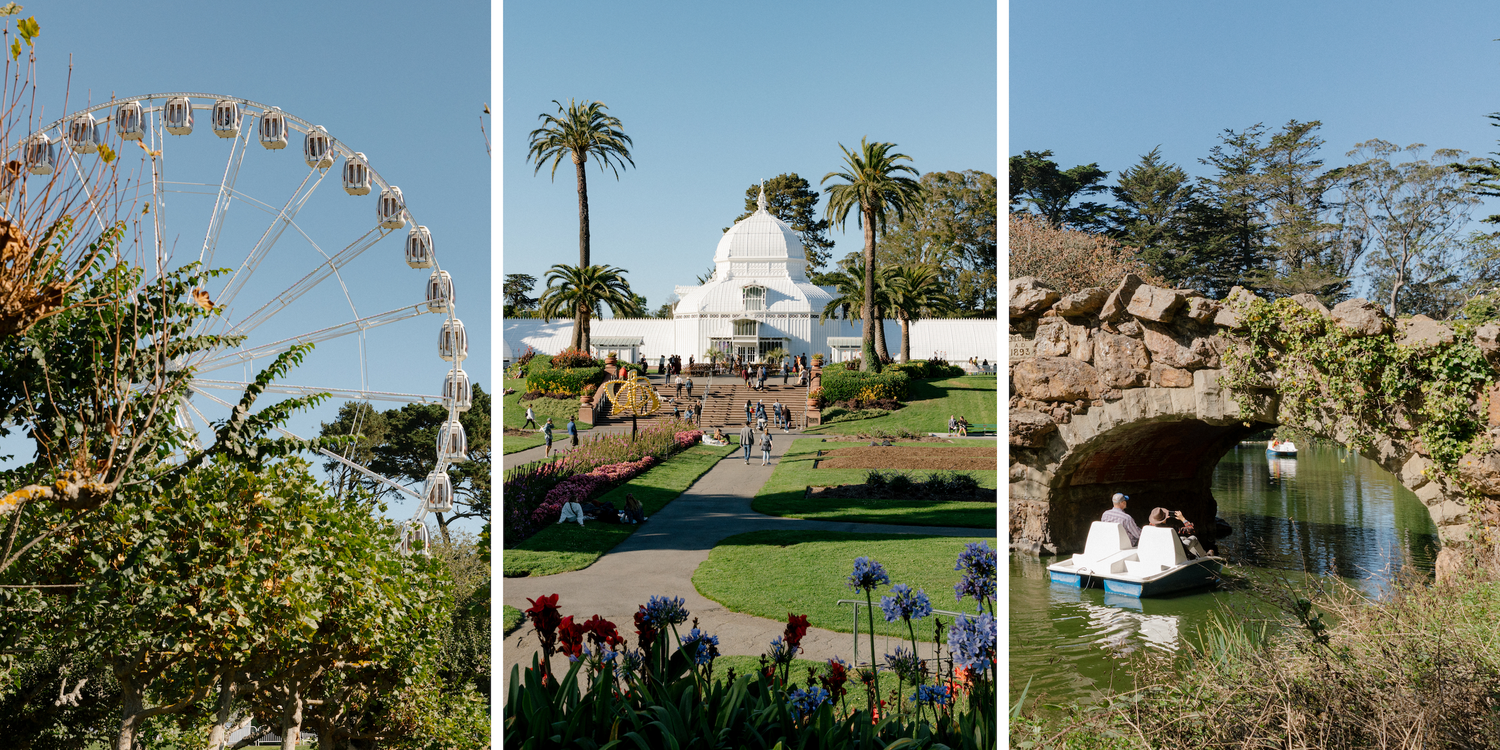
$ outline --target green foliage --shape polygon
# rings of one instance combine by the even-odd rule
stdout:
[[[943,286],[965,316],[994,317],[997,311],[998,225],[998,184],[995,176],[976,170],[927,172],[921,176],[922,200],[906,217],[884,233],[876,252],[878,263],[906,266],[927,265],[938,267]]]
[[[575,396],[583,396],[586,392],[591,394],[596,387],[606,381],[607,375],[605,369],[601,366],[560,369],[543,369],[528,373],[526,380],[526,388],[528,392],[540,391],[551,393],[563,393]]]
[[[1437,467],[1450,473],[1464,453],[1485,447],[1484,423],[1471,408],[1476,391],[1495,377],[1479,350],[1467,336],[1423,351],[1401,346],[1390,336],[1357,337],[1332,324],[1331,320],[1286,299],[1272,302],[1256,299],[1235,308],[1248,330],[1239,344],[1225,354],[1226,382],[1236,393],[1247,418],[1275,372],[1275,390],[1280,397],[1279,420],[1306,432],[1350,442],[1360,449],[1369,449],[1380,437],[1420,438]]]
[[[911,379],[926,379],[959,377],[965,375],[965,371],[960,367],[953,365],[941,360],[916,360],[891,366],[887,369],[906,373]]]
[[[1103,181],[1109,173],[1099,168],[1097,163],[1076,166],[1064,171],[1050,158],[1054,154],[1049,150],[1038,152],[1027,150],[1020,156],[1011,156],[1008,163],[1010,207],[1013,212],[1018,206],[1028,206],[1046,219],[1053,228],[1071,227],[1081,229],[1097,229],[1108,209],[1102,204],[1086,200],[1074,206],[1076,200],[1108,190]]]
[[[911,377],[905,372],[893,368],[879,373],[843,370],[824,371],[822,379],[823,397],[828,402],[851,400],[864,400],[887,399],[905,400],[910,392]]]

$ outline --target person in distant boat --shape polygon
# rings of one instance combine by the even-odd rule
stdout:
[[[1112,499],[1113,507],[1102,515],[1101,520],[1107,522],[1113,522],[1122,525],[1126,531],[1132,546],[1137,546],[1140,534],[1140,528],[1131,516],[1125,511],[1129,498],[1125,494],[1115,493]]]
[[[1178,531],[1179,538],[1190,559],[1209,556],[1210,552],[1206,551],[1198,539],[1195,526],[1187,520],[1181,511],[1169,511],[1164,508],[1158,507],[1153,509],[1148,519],[1150,526],[1174,528]]]

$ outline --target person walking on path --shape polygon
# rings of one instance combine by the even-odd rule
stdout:
[[[741,374],[744,380],[745,385],[748,387],[750,382],[750,372],[748,367],[742,365],[741,370]]]
[[[782,415],[781,406],[778,401],[774,401],[772,407],[773,425],[777,427],[782,427]]]
[[[747,423],[740,432],[740,441],[743,451],[744,464],[748,466],[752,446],[755,440],[755,433],[747,419]]]
[[[552,448],[553,440],[553,420],[549,417],[543,427],[542,430],[545,442],[544,458],[550,457],[550,452]]]
[[[769,465],[772,447],[773,447],[771,431],[767,430],[763,432],[761,439],[762,466]]]
[[[570,447],[576,449],[579,444],[578,430],[577,429],[575,418],[570,416],[569,422],[566,425],[570,443]]]
[[[532,407],[528,404],[525,414],[525,424],[523,424],[523,430],[527,427],[536,428],[538,426],[535,420],[534,412]]]
[[[678,375],[675,380],[675,398],[681,398],[684,385],[684,381],[681,375]]]

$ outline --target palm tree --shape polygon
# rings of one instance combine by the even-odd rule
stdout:
[[[619,180],[618,170],[627,163],[634,167],[629,151],[632,141],[621,129],[620,120],[606,113],[607,106],[600,102],[588,101],[577,103],[572,99],[566,108],[554,99],[558,115],[543,113],[539,116],[544,125],[530,133],[528,159],[536,164],[534,175],[550,160],[552,164],[551,175],[554,180],[557,168],[565,156],[570,158],[575,167],[579,206],[579,268],[590,268],[590,228],[585,165],[591,155],[599,162],[601,169],[608,166]],[[573,348],[586,351],[588,344],[584,309],[574,312]]]
[[[889,308],[900,321],[902,332],[900,361],[904,363],[910,361],[910,321],[924,314],[930,315],[950,312],[956,305],[954,300],[943,288],[940,272],[932,266],[920,265],[907,265],[894,267],[887,292]]]
[[[842,263],[843,270],[828,274],[825,278],[834,281],[835,297],[825,307],[820,320],[840,317],[840,311],[845,319],[855,316],[864,317],[866,267],[864,262],[852,255]],[[894,279],[894,268],[880,268],[875,275],[874,308],[875,351],[878,358],[889,357],[883,327],[884,315],[892,309],[889,291]]]
[[[590,322],[594,312],[608,306],[617,317],[640,316],[639,307],[625,277],[626,270],[604,265],[580,267],[559,264],[551,267],[546,275],[547,287],[539,301],[539,312],[544,317],[563,317],[568,311],[578,314],[575,331],[582,331],[583,351],[587,351]]]
[[[858,221],[864,232],[864,257],[863,350],[861,369],[879,371],[880,367],[875,348],[876,298],[875,262],[876,230],[884,231],[888,215],[893,213],[898,222],[904,219],[906,209],[916,206],[921,194],[921,185],[915,178],[920,174],[912,167],[896,163],[911,157],[892,151],[896,144],[881,142],[871,143],[862,137],[859,152],[852,152],[840,144],[846,163],[844,171],[827,173],[820,183],[824,184],[837,177],[845,182],[827,188],[829,200],[825,213],[833,227],[842,229],[851,210],[858,206]],[[902,172],[909,173],[910,177],[897,174]]]

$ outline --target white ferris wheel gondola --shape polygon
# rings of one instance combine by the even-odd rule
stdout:
[[[192,103],[187,97],[174,97],[167,100],[162,112],[162,121],[166,131],[171,134],[181,136],[192,134],[194,121]]]
[[[221,99],[214,103],[212,113],[212,128],[215,134],[222,138],[237,138],[240,132],[241,109],[237,101]]]
[[[99,144],[103,141],[103,135],[100,131],[100,127],[92,113],[82,113],[72,118],[68,125],[67,143],[70,150],[78,154],[93,154],[97,152]]]
[[[401,540],[399,544],[399,549],[403,554],[411,555],[419,545],[423,554],[430,556],[430,536],[427,526],[421,523],[408,523],[403,525]]]
[[[461,413],[466,412],[472,408],[472,393],[469,378],[463,369],[459,368],[454,370],[450,370],[445,379],[442,392],[443,404],[445,408]]]
[[[466,435],[462,425],[457,419],[451,419],[446,421],[440,426],[437,443],[438,461],[461,462],[467,461],[467,448]]]
[[[466,332],[461,321],[456,318],[444,321],[439,336],[439,354],[444,361],[455,362],[463,362],[467,356],[467,341]]]
[[[445,271],[435,269],[429,278],[426,289],[426,304],[430,312],[445,312],[451,310],[456,301],[451,276]]]
[[[423,495],[426,509],[430,512],[437,513],[452,513],[454,505],[454,494],[450,478],[446,471],[435,471],[428,475],[425,482]]]
[[[258,127],[259,141],[262,146],[269,150],[277,150],[284,149],[288,142],[288,129],[285,117],[279,108],[273,107],[262,114]]]
[[[32,174],[39,175],[51,174],[56,169],[56,148],[45,131],[31,135],[27,140],[23,152],[23,160],[26,170]]]
[[[138,101],[128,101],[120,104],[113,115],[116,133],[122,140],[133,141],[139,141],[144,138],[146,127],[143,109]]]
[[[309,168],[324,169],[334,166],[335,152],[332,146],[332,142],[326,130],[320,126],[316,126],[308,131],[304,139],[304,159]]]
[[[343,188],[348,194],[359,196],[366,195],[371,192],[371,186],[370,173],[365,155],[359,152],[355,152],[353,157],[346,158],[343,170]]]
[[[382,190],[377,206],[377,217],[382,228],[391,229],[399,229],[405,225],[405,211],[404,198],[399,187],[391,186]]]
[[[426,226],[413,226],[408,234],[405,247],[405,259],[409,267],[420,269],[432,268],[433,264],[433,250],[431,234]]]

